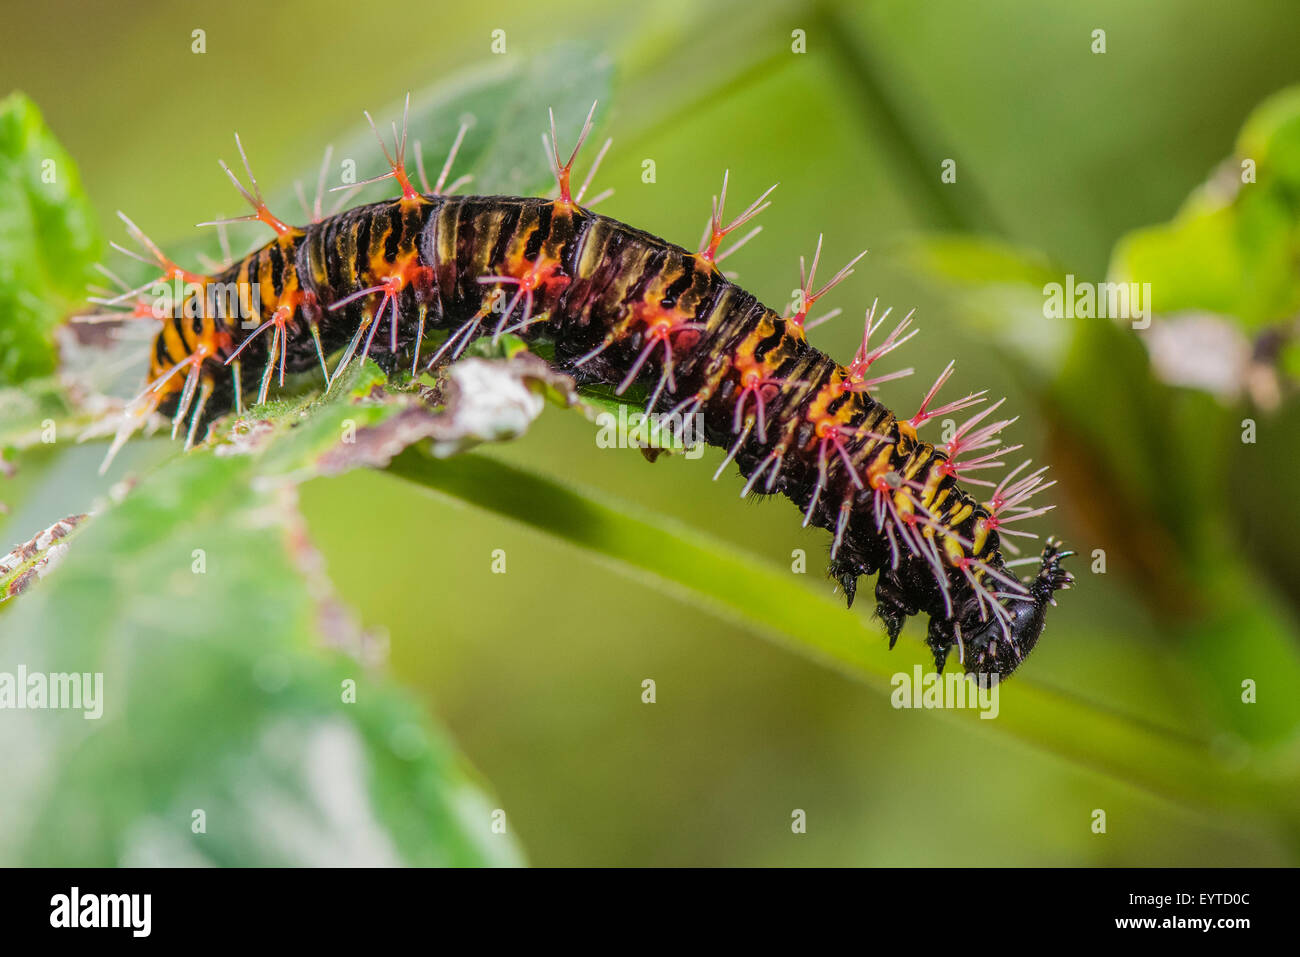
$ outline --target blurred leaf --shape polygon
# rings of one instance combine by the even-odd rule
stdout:
[[[432,186],[463,120],[471,123],[448,180],[470,173],[474,178],[471,188],[460,190],[485,195],[500,193],[523,195],[554,183],[539,137],[547,128],[547,109],[553,109],[561,146],[573,143],[594,101],[607,99],[613,66],[606,54],[580,41],[555,46],[529,58],[493,58],[488,67],[456,76],[410,99],[408,164],[415,173],[415,143],[419,143],[429,181]],[[360,179],[384,172],[384,161],[370,126],[359,119],[342,138],[340,156],[356,157]],[[401,104],[394,104],[385,114],[376,114],[380,132],[392,137],[388,119],[401,125]],[[393,184],[387,180],[374,187],[378,197],[392,195]],[[303,171],[307,182],[315,181],[316,168]]]
[[[253,482],[257,462],[249,456],[218,457],[206,452],[181,458],[155,473],[121,504],[87,524],[57,573],[17,604],[0,643],[0,672],[102,673],[101,718],[88,721],[79,710],[5,710],[0,752],[10,782],[0,799],[0,859],[9,864],[80,865],[500,864],[519,861],[513,841],[491,833],[491,805],[445,739],[408,700],[354,657],[366,651],[364,640],[323,590],[295,511],[291,484]],[[192,814],[206,815],[206,834],[191,831]],[[345,681],[356,682],[356,704],[342,700]]]
[[[1300,196],[1300,87],[1292,87],[1280,91],[1267,99],[1252,112],[1243,126],[1236,145],[1236,157],[1252,159],[1256,162],[1261,181],[1285,191],[1294,196]]]
[[[57,571],[10,616],[0,651],[0,673],[103,673],[103,717],[90,723],[74,712],[8,712],[24,725],[0,742],[0,760],[24,776],[3,798],[0,861],[107,865],[129,863],[474,865],[516,863],[521,859],[512,839],[492,833],[492,806],[441,733],[366,663],[377,650],[334,597],[296,509],[297,483],[360,465],[383,465],[409,442],[465,432],[466,395],[454,402],[462,411],[430,412],[419,392],[387,387],[384,372],[368,361],[354,363],[324,396],[270,402],[236,418],[202,448],[159,467],[117,505],[86,523]],[[542,360],[523,355],[494,361],[510,374],[529,375]],[[45,550],[24,549],[22,571],[35,567]],[[207,833],[190,832],[193,810],[206,814]],[[474,426],[497,431],[480,407]],[[355,704],[345,699],[346,682],[356,682]],[[97,815],[83,814],[101,794]]]
[[[1231,205],[1196,195],[1170,224],[1133,231],[1117,244],[1110,272],[1116,282],[1151,283],[1153,301],[1160,314],[1167,315],[1189,310],[1204,310],[1237,317],[1247,328],[1257,329],[1290,313],[1300,302],[1293,266],[1295,225],[1291,214],[1276,196],[1247,185]]]
[[[435,492],[522,523],[585,550],[619,570],[647,592],[666,590],[676,597],[755,630],[790,649],[863,680],[886,694],[898,668],[880,635],[845,613],[841,606],[793,581],[792,577],[725,544],[629,502],[613,501],[590,490],[561,486],[543,476],[475,454],[438,462],[416,447],[395,458],[390,471]],[[997,721],[974,721],[974,727],[1007,732],[1059,756],[1189,805],[1274,813],[1293,823],[1300,819],[1293,766],[1280,781],[1270,763],[1228,768],[1206,744],[1151,727],[1018,677],[1000,689],[1001,710]],[[956,720],[972,720],[974,712],[953,713]]]
[[[0,102],[0,387],[53,371],[55,358],[52,330],[73,303],[83,298],[90,265],[101,249],[93,214],[82,189],[77,168],[49,130],[35,105],[21,93],[14,93]]]
[[[81,514],[68,516],[39,533],[28,541],[16,546],[5,556],[0,556],[0,603],[21,593],[34,582],[54,569],[67,550],[69,541],[86,515]]]
[[[406,167],[413,183],[422,190],[417,160],[421,160],[429,185],[434,186],[462,121],[470,124],[447,179],[448,186],[464,175],[473,179],[457,193],[525,195],[550,188],[554,182],[538,135],[547,129],[547,110],[553,108],[561,144],[574,142],[594,100],[608,100],[613,65],[605,54],[579,42],[563,43],[530,58],[492,58],[486,66],[453,75],[430,88],[412,92],[407,122]],[[296,186],[277,189],[271,206],[290,223],[308,219],[304,204],[315,206],[317,184],[324,186],[320,197],[323,214],[393,197],[396,186],[390,178],[352,190],[339,180],[343,162],[355,163],[355,181],[363,181],[388,171],[383,151],[370,124],[358,116],[335,140],[323,181],[320,159],[309,161],[298,174]],[[215,230],[202,230],[165,247],[181,262],[222,261],[223,253]],[[402,130],[405,102],[399,101],[371,113],[386,148],[392,150],[392,123]],[[129,261],[120,264],[122,273],[133,286],[150,278],[148,267]],[[264,229],[246,232],[259,246],[265,240]],[[237,235],[232,241],[237,257],[243,248]]]
[[[25,448],[40,441],[43,422],[50,420],[57,424],[68,420],[74,413],[69,400],[59,383],[52,378],[29,379],[22,388],[0,388],[0,449],[18,449]]]
[[[1240,134],[1235,155],[1203,187],[1196,191],[1170,223],[1137,230],[1122,238],[1115,248],[1109,273],[1115,281],[1150,283],[1157,312],[1167,315],[1186,310],[1202,310],[1236,317],[1245,328],[1254,330],[1293,316],[1300,307],[1300,276],[1294,267],[1300,255],[1300,87],[1277,93],[1254,111]],[[1255,182],[1243,182],[1243,162],[1253,164]]]

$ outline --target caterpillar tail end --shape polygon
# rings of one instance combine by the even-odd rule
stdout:
[[[1027,583],[1028,596],[1007,598],[1002,604],[1010,616],[1004,627],[994,615],[987,622],[979,621],[977,628],[961,631],[961,620],[950,622],[932,620],[927,641],[935,655],[937,667],[942,670],[947,655],[955,644],[960,650],[962,666],[967,673],[996,675],[999,680],[1009,677],[1035,646],[1045,627],[1048,607],[1055,605],[1054,592],[1072,587],[1074,577],[1062,567],[1062,561],[1075,553],[1064,549],[1058,540],[1049,537],[1042,553],[1039,571],[1033,580]],[[951,637],[945,633],[949,627],[954,631]]]

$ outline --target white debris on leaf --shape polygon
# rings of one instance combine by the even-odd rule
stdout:
[[[34,582],[43,578],[59,564],[66,555],[69,546],[65,540],[87,517],[86,513],[67,516],[41,532],[27,542],[14,547],[8,554],[0,557],[0,602],[22,593]]]
[[[45,557],[35,568],[38,578],[43,578],[59,564],[67,554],[69,547],[68,543],[58,543],[50,548]]]
[[[435,438],[433,453],[441,458],[478,442],[503,440],[520,437],[541,413],[545,404],[545,397],[531,386],[520,361],[520,356],[503,362],[470,357],[448,368],[447,406],[440,432]]]
[[[339,443],[315,461],[316,473],[328,475],[360,466],[384,468],[403,450],[423,440],[431,440],[433,454],[441,459],[482,443],[512,439],[522,435],[543,410],[548,395],[556,396],[569,405],[577,401],[574,380],[551,369],[541,358],[525,351],[507,359],[465,358],[447,368],[441,387],[441,408],[435,407],[429,395],[387,394],[388,401],[403,403],[404,407],[375,424],[358,429],[352,441]]]
[[[240,455],[250,455],[262,451],[275,435],[275,425],[268,419],[249,420],[241,417],[237,419],[225,435],[226,442],[215,447],[215,454],[220,457],[228,457]]]

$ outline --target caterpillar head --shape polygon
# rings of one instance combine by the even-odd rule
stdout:
[[[928,642],[935,654],[937,667],[941,669],[949,651],[956,644],[966,673],[995,674],[1001,679],[1010,676],[1034,647],[1044,628],[1047,606],[1055,604],[1053,592],[1070,588],[1074,578],[1061,567],[1062,560],[1074,553],[1062,550],[1059,541],[1049,538],[1044,549],[1038,574],[1028,585],[1028,597],[1003,599],[1002,605],[1009,614],[1011,620],[1001,623],[995,615],[981,621],[977,609],[953,622],[940,622],[940,626],[952,626],[953,635],[936,634],[936,622],[932,621]]]

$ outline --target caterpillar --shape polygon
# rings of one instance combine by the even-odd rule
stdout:
[[[431,189],[418,162],[422,191],[413,186],[405,161],[406,132],[393,127],[393,151],[375,130],[390,170],[372,180],[395,180],[401,196],[324,215],[319,192],[309,225],[292,227],[269,211],[238,140],[250,186],[221,164],[254,212],[238,219],[261,221],[276,233],[269,242],[210,277],[181,269],[123,214],[119,214],[145,254],[114,245],[191,288],[153,338],[148,387],[126,407],[108,458],[153,414],[171,415],[173,439],[184,425],[187,449],[205,427],[254,396],[265,402],[272,380],[319,366],[328,383],[350,363],[369,357],[387,371],[430,372],[455,359],[478,337],[508,334],[553,348],[552,365],[581,383],[611,386],[620,395],[635,386],[648,391],[647,412],[701,416],[705,441],[727,451],[715,479],[733,462],[745,480],[741,494],[784,494],[800,508],[805,523],[831,532],[829,573],[852,607],[860,577],[876,574],[875,607],[893,648],[906,619],[923,612],[930,616],[926,641],[941,672],[953,649],[966,672],[1006,678],[1036,645],[1055,592],[1073,583],[1061,561],[1071,554],[1049,537],[1039,557],[1006,561],[1007,537],[1038,537],[1012,525],[1050,510],[1029,500],[1053,484],[1026,462],[998,483],[976,477],[1022,446],[1005,446],[999,434],[1015,420],[996,418],[1002,400],[974,414],[941,446],[919,438],[924,423],[985,403],[985,391],[935,406],[936,395],[954,371],[950,362],[909,419],[896,415],[871,395],[878,385],[912,371],[878,374],[874,364],[915,336],[910,313],[879,338],[890,311],[868,310],[860,348],[846,366],[809,345],[810,307],[851,273],[860,256],[817,287],[821,240],[789,315],[768,308],[722,273],[720,262],[756,233],[754,228],[724,251],[720,244],[766,208],[771,189],[724,225],[727,177],[714,201],[708,229],[696,253],[593,211],[581,203],[608,140],[576,193],[570,182],[576,156],[592,129],[594,104],[570,157],[561,162],[552,111],[550,135],[542,137],[558,188],[555,198],[459,195],[443,186],[465,128]],[[251,322],[240,322],[206,293],[213,288],[255,288]],[[146,315],[139,288],[98,301]],[[1021,579],[1012,567],[1032,562],[1039,566],[1032,579]],[[974,483],[993,490],[983,503],[965,488]],[[327,357],[343,352],[332,370]]]

